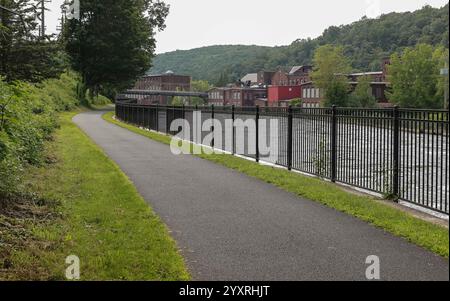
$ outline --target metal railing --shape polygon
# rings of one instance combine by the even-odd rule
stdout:
[[[192,126],[194,112],[198,111],[202,113],[201,122],[212,118],[220,121],[225,138],[226,119],[261,120],[277,119],[279,123],[278,134],[278,158],[271,161],[259,153],[260,125],[256,121],[256,154],[248,152],[241,154],[259,161],[265,161],[294,170],[378,193],[395,201],[401,200],[439,212],[448,214],[449,186],[448,180],[449,160],[448,156],[449,146],[449,112],[442,110],[384,109],[332,108],[306,108],[232,107],[201,107],[185,106],[181,107],[154,105],[146,106],[123,102],[117,102],[116,107],[116,116],[122,121],[171,135],[178,134],[169,130],[172,121],[181,118],[187,120]],[[249,145],[249,134],[239,138],[233,125],[231,146],[222,143],[222,150],[235,154],[237,138]],[[202,139],[210,133],[202,132]]]

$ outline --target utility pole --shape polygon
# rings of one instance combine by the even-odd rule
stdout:
[[[40,0],[40,2],[38,4],[39,7],[36,9],[41,11],[37,14],[37,17],[41,22],[39,33],[40,37],[44,39],[45,37],[46,27],[45,23],[46,23],[45,15],[45,11],[47,10],[45,6],[46,3],[50,3],[52,1],[50,0]]]

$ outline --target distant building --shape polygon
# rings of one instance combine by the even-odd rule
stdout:
[[[244,85],[248,86],[251,86],[258,85],[258,74],[256,73],[251,73],[246,75],[240,80]]]
[[[260,86],[267,86],[272,85],[272,79],[275,73],[276,72],[268,71],[261,71],[257,73],[257,84]]]
[[[234,105],[239,107],[248,106],[255,106],[257,100],[267,98],[267,88],[236,87],[227,87],[225,88],[215,88],[209,91],[209,104],[219,106],[229,106]]]
[[[163,91],[191,91],[191,76],[177,75],[172,72],[173,71],[168,71],[164,74],[154,75],[147,75],[140,78],[136,83],[134,89],[142,90]],[[139,104],[169,104],[171,97],[165,96],[160,96],[156,95],[154,96],[149,96],[141,97],[138,101]]]
[[[304,83],[310,81],[310,73],[312,72],[313,68],[313,67],[309,65],[304,65],[306,66],[294,66],[290,71],[288,75],[288,84],[292,86],[299,86]]]
[[[309,82],[302,83],[301,86],[301,95],[302,103],[303,107],[308,108],[315,108],[320,107],[322,102],[324,99],[325,94],[323,90],[316,87],[314,85],[312,81],[307,81]]]
[[[268,89],[268,100],[267,105],[270,106],[277,106],[281,105],[278,103],[285,101],[285,102],[290,100],[297,99],[301,98],[301,87],[299,86],[270,86]]]
[[[251,106],[255,105],[280,106],[288,105],[290,100],[301,98],[303,107],[312,108],[320,107],[325,97],[325,91],[315,86],[311,76],[314,67],[310,65],[293,66],[288,73],[282,70],[274,72],[263,71],[256,73],[251,73],[242,78],[237,86],[224,88],[217,88],[210,91],[209,103],[221,106],[224,105]],[[349,79],[347,80],[353,91],[356,87],[359,79],[363,76],[369,76],[371,80],[372,93],[381,107],[391,106],[387,98],[386,94],[389,84],[387,80],[387,67],[390,63],[390,59],[384,59],[382,71],[354,73],[344,75]]]
[[[312,70],[312,66],[307,65],[303,66],[293,66],[289,72],[284,72],[283,70],[279,70],[272,75],[271,85],[278,86],[299,86],[303,83],[310,81],[310,74]]]

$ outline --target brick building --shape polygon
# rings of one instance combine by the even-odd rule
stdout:
[[[324,98],[324,94],[325,94],[323,90],[316,87],[314,85],[312,81],[309,81],[302,84],[301,85],[301,97],[303,105],[303,107],[310,108],[320,107],[321,104]]]
[[[257,84],[260,86],[267,86],[272,85],[272,81],[273,77],[275,74],[275,72],[267,71],[261,71],[257,73]]]
[[[310,73],[312,70],[312,66],[307,65],[303,66],[293,66],[289,72],[284,72],[283,70],[279,70],[272,75],[271,85],[276,86],[299,86],[303,83],[310,81]]]
[[[134,89],[141,90],[164,91],[191,91],[191,76],[177,75],[170,71],[169,71],[164,74],[154,75],[147,75],[140,78],[135,84]],[[169,104],[171,97],[165,96],[158,96],[149,96],[141,97],[138,101],[139,104]]]
[[[270,106],[279,106],[280,101],[281,102],[285,102],[290,100],[297,99],[301,98],[301,87],[299,86],[271,86],[269,87],[268,88],[268,98],[267,105]]]
[[[263,99],[267,99],[267,88],[236,87],[227,87],[225,88],[214,88],[208,92],[209,96],[209,104],[219,106],[229,106],[233,105],[241,107],[246,106],[255,106],[257,100]]]

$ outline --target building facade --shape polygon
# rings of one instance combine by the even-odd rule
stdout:
[[[255,106],[257,100],[263,99],[267,99],[267,88],[234,87],[227,87],[225,88],[214,88],[208,92],[209,96],[209,104],[219,106],[229,106],[233,105],[241,107],[250,106]]]
[[[177,75],[170,71],[169,71],[164,74],[154,75],[147,75],[140,78],[135,84],[134,89],[139,90],[164,91],[191,91],[191,76]],[[138,98],[138,103],[146,105],[151,104],[159,104],[163,105],[170,104],[171,97],[165,96],[153,95],[155,96],[147,96]]]
[[[267,105],[270,106],[279,106],[279,102],[287,101],[295,99],[300,99],[302,95],[300,86],[270,86],[268,89],[268,100]]]

